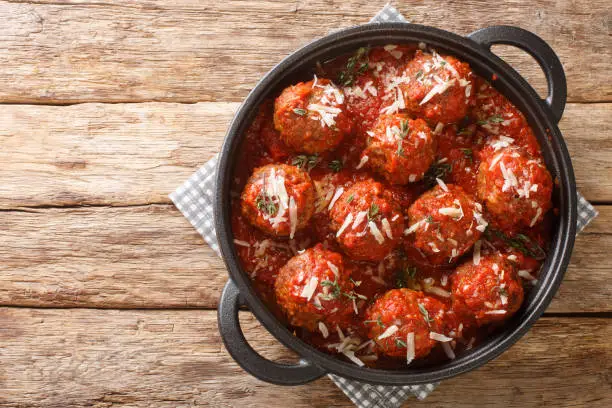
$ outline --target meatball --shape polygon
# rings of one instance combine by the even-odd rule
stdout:
[[[286,265],[279,271],[275,286],[277,302],[288,318],[290,324],[312,331],[319,330],[323,332],[327,329],[335,326],[346,327],[350,321],[350,316],[357,307],[353,303],[357,297],[353,290],[354,286],[350,278],[350,271],[346,266],[342,255],[325,249],[320,243],[314,247],[306,250],[290,259]],[[319,323],[323,323],[323,329]]]
[[[304,83],[299,83],[284,89],[275,101],[274,114],[274,126],[280,133],[280,138],[287,146],[295,151],[313,154],[321,153],[336,148],[351,130],[351,122],[345,107],[343,91],[328,80],[315,78],[315,80]]]
[[[427,356],[437,342],[432,337],[446,340],[435,335],[442,335],[446,325],[445,320],[447,309],[445,305],[436,299],[424,295],[423,292],[403,288],[388,291],[375,301],[366,311],[364,324],[367,330],[368,337],[375,342],[379,351],[387,356],[408,358],[408,363],[413,359]]]
[[[282,164],[272,164],[256,168],[247,182],[241,196],[241,207],[242,213],[252,225],[269,234],[276,236],[293,238],[296,231],[307,225],[314,211],[315,199],[315,190],[312,182],[308,174],[296,167]]]
[[[357,260],[379,261],[383,259],[397,246],[404,228],[404,219],[401,209],[390,192],[385,190],[381,184],[372,180],[365,180],[356,183],[345,191],[341,195],[330,210],[331,226],[336,233],[336,240],[346,254]]]
[[[532,227],[542,221],[546,212],[552,207],[551,198],[553,186],[551,175],[541,160],[534,159],[520,148],[502,147],[496,151],[494,147],[486,149],[482,154],[482,159],[477,177],[477,194],[479,198],[485,205],[496,227],[506,232],[511,233],[526,227]]]
[[[472,247],[475,242],[479,239],[486,228],[487,224],[482,215],[482,206],[477,202],[460,187],[452,184],[447,185],[438,179],[439,185],[420,196],[408,209],[408,214],[410,226],[404,233],[409,236],[406,244],[414,247],[427,257],[431,264],[438,265],[455,261]]]
[[[417,51],[414,58],[406,65],[403,76],[409,78],[400,85],[405,101],[405,106],[410,114],[423,118],[433,124],[457,122],[465,116],[474,102],[472,71],[467,63],[462,62],[451,56],[441,56],[434,51],[432,54]]]
[[[513,315],[521,306],[524,296],[523,287],[512,264],[505,258],[496,253],[480,257],[478,264],[471,260],[459,266],[452,277],[452,307],[455,312],[475,320],[476,324],[482,325],[506,319]]]
[[[362,158],[368,157],[366,164],[373,170],[381,175],[392,184],[404,184],[421,180],[434,160],[436,149],[435,140],[429,127],[423,119],[410,120],[408,116],[404,114],[381,115],[374,126],[372,131],[368,132],[369,138],[368,147],[363,151]]]

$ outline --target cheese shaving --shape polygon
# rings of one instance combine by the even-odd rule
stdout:
[[[297,228],[298,218],[297,210],[297,206],[293,196],[291,196],[289,200],[289,207],[290,229],[290,239],[293,239]]]
[[[407,346],[407,364],[409,364],[414,360],[415,356],[415,336],[414,332],[411,332],[407,334],[406,344]]]
[[[391,227],[389,222],[386,217],[381,220],[383,230],[389,239],[393,239]]]
[[[318,285],[318,278],[316,277],[311,277],[307,284],[304,287],[302,291],[300,296],[307,299],[309,301],[310,301],[316,290]]]
[[[338,187],[336,190],[334,195],[329,205],[328,209],[330,212],[336,202],[344,192],[344,188],[342,187]]]
[[[378,243],[382,245],[384,243],[385,239],[375,223],[373,221],[369,221],[368,224],[370,230]]]
[[[473,263],[474,265],[478,265],[480,264],[481,256],[481,251],[482,241],[480,240],[478,240],[474,245],[473,259]]]
[[[376,338],[379,340],[381,340],[389,337],[396,333],[399,329],[398,326],[394,325],[391,325],[380,335]]]
[[[323,322],[319,322],[318,325],[319,330],[323,336],[324,338],[328,338],[329,334],[329,331],[327,327]]]
[[[336,237],[340,237],[340,236],[344,231],[351,223],[353,221],[353,217],[352,213],[349,213],[345,219],[342,225],[338,231],[336,235]]]
[[[453,340],[451,337],[448,337],[442,334],[441,334],[434,332],[430,332],[429,335],[430,339],[441,342],[449,342]]]

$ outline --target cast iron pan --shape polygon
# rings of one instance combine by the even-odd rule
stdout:
[[[562,281],[573,248],[577,216],[577,199],[573,169],[567,149],[557,125],[563,113],[566,101],[566,80],[560,61],[548,44],[534,34],[516,27],[498,26],[481,29],[465,37],[427,26],[403,23],[384,23],[354,27],[331,34],[300,49],[283,60],[264,77],[248,96],[232,121],[220,155],[216,188],[215,226],[220,246],[230,277],[222,295],[218,311],[218,323],[225,346],[241,367],[259,379],[272,383],[287,385],[303,384],[329,373],[370,383],[398,385],[436,382],[475,369],[501,354],[526,333],[548,306]],[[305,79],[316,63],[353,51],[362,46],[420,42],[468,62],[476,73],[487,79],[497,76],[494,86],[513,102],[526,116],[540,142],[548,169],[559,182],[553,194],[553,201],[559,212],[557,228],[537,286],[532,289],[519,312],[500,329],[482,344],[450,361],[434,366],[388,370],[361,367],[319,351],[297,338],[267,309],[251,286],[248,276],[240,266],[234,246],[230,218],[230,188],[235,159],[243,134],[263,100],[281,87]],[[265,359],[252,349],[245,339],[239,323],[238,313],[240,306],[247,306],[270,333],[302,358],[296,364],[282,364]],[[535,58],[544,72],[548,83],[548,96],[543,100],[517,72],[490,51],[493,44],[507,44],[520,48]]]

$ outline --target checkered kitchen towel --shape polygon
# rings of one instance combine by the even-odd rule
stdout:
[[[220,255],[219,248],[214,228],[213,211],[217,156],[215,156],[205,164],[169,196],[176,206],[197,230],[212,249]],[[336,375],[330,374],[331,380],[360,408],[397,408],[412,394],[419,399],[424,399],[434,390],[437,384],[394,386],[387,386],[373,385],[343,378]],[[581,232],[598,214],[594,207],[578,193],[578,212],[577,233]],[[394,8],[387,4],[370,22],[406,22],[403,16]]]

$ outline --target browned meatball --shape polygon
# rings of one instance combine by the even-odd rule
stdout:
[[[542,221],[546,213],[552,206],[551,198],[553,186],[551,175],[541,160],[535,159],[519,148],[505,147],[497,150],[490,148],[484,149],[477,179],[477,189],[478,197],[482,200],[493,219],[495,226],[507,232],[512,233],[526,227],[532,227]]]
[[[319,244],[314,247],[306,250],[301,254],[295,256],[280,270],[275,285],[276,297],[279,305],[286,315],[292,325],[302,327],[312,331],[319,330],[323,331],[332,330],[337,325],[341,327],[347,327],[352,313],[357,310],[352,301],[358,297],[353,291],[354,286],[350,278],[350,271],[346,268],[342,255],[325,249]]]
[[[421,117],[433,124],[441,123],[454,123],[463,118],[474,101],[473,83],[472,72],[468,64],[448,55],[443,56],[438,54],[434,51],[432,54],[417,51],[414,58],[407,65],[403,74],[411,80],[402,83],[401,87],[404,97],[407,111],[416,116]]]
[[[347,114],[342,90],[327,79],[320,78],[304,83],[299,83],[285,89],[275,101],[274,122],[275,127],[284,143],[295,151],[313,154],[332,150],[338,146],[351,129],[351,121]]]
[[[408,237],[407,245],[414,246],[424,254],[432,264],[442,264],[454,261],[469,250],[480,237],[488,224],[482,217],[482,206],[478,203],[459,186],[440,182],[440,185],[422,195],[411,206],[408,211],[410,226],[405,232]]]
[[[474,320],[479,325],[486,324],[506,319],[513,315],[521,306],[524,296],[523,287],[512,264],[503,257],[497,254],[484,256],[478,260],[478,264],[473,263],[477,260],[470,260],[459,266],[452,277],[452,294],[453,310],[458,314]]]
[[[447,326],[445,322],[447,309],[443,303],[431,297],[426,296],[421,292],[405,289],[394,289],[387,292],[373,303],[366,311],[364,324],[368,330],[368,337],[374,341],[381,352],[389,356],[407,358],[409,363],[413,359],[427,356],[436,343],[436,339],[446,340],[443,332]]]
[[[314,211],[315,193],[313,184],[308,174],[294,166],[279,164],[271,164],[256,169],[248,180],[241,196],[241,206],[242,212],[252,225],[267,233],[276,236],[288,236],[293,239],[295,232],[307,225]]]
[[[372,180],[366,180],[356,183],[343,193],[331,208],[330,215],[332,228],[336,233],[336,239],[346,254],[355,259],[362,260],[376,261],[381,260],[393,250],[399,242],[404,226],[404,219],[401,209],[390,192],[385,190],[381,184]]]
[[[382,176],[392,184],[404,184],[421,180],[428,169],[434,161],[436,150],[436,143],[429,126],[422,119],[410,120],[406,114],[381,115],[372,130],[367,134],[370,136],[368,145],[362,154],[363,158],[367,157],[367,165]]]

